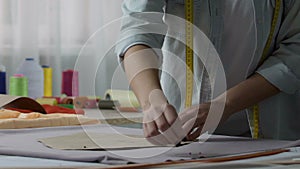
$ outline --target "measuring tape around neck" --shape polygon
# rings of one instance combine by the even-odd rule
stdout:
[[[186,108],[191,106],[192,104],[193,86],[193,54],[194,54],[193,49],[193,27],[194,17],[193,0],[185,0],[185,12],[186,26],[185,30],[186,34],[186,84],[186,93],[185,106]],[[281,0],[276,0],[275,8],[272,20],[271,28],[269,36],[263,52],[262,57],[259,63],[259,66],[267,59],[268,53],[272,43],[273,37],[275,33],[276,25],[278,22],[279,17],[280,13],[281,4]],[[253,117],[252,121],[253,133],[253,138],[258,138],[259,136],[259,107],[257,104],[253,106]]]
[[[185,107],[187,108],[191,106],[192,105],[193,85],[193,74],[194,70],[193,65],[193,54],[194,56],[193,47],[193,35],[194,11],[194,5],[193,0],[185,0],[185,16],[186,22],[185,26],[186,40],[186,83],[186,92]]]
[[[281,0],[276,0],[275,8],[274,10],[271,27],[269,37],[268,36],[267,42],[263,51],[263,52],[262,56],[258,65],[258,67],[262,65],[262,64],[268,57],[268,53],[272,44],[273,37],[275,33],[276,26],[278,22],[280,13],[281,4]],[[258,104],[257,104],[253,106],[253,117],[252,121],[253,133],[253,138],[257,139],[258,137],[259,139],[259,122],[260,124],[259,115],[259,108]]]

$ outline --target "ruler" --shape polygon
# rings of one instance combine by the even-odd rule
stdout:
[[[262,56],[258,65],[258,67],[262,65],[262,64],[268,57],[268,53],[272,44],[273,37],[275,33],[276,25],[277,25],[280,13],[281,4],[281,0],[276,0],[276,2],[273,16],[271,26],[270,33],[265,46]],[[252,110],[253,112],[253,120],[252,124],[253,130],[253,138],[257,139],[258,137],[259,139],[259,107],[257,103],[256,105],[254,105]]]
[[[193,87],[193,74],[194,70],[193,65],[193,54],[194,56],[193,47],[193,34],[194,28],[193,30],[194,16],[194,4],[193,0],[185,0],[185,16],[186,22],[185,26],[186,40],[186,93],[185,106],[186,108],[191,106],[192,105]]]

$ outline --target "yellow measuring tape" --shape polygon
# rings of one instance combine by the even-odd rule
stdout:
[[[271,28],[269,36],[266,44],[261,58],[258,66],[259,66],[267,59],[269,50],[271,46],[274,34],[275,34],[276,25],[277,25],[280,13],[281,4],[281,0],[276,0],[275,8],[272,20]],[[257,139],[258,137],[259,139],[259,108],[258,104],[257,104],[253,106],[253,125],[252,123],[253,131],[253,138]]]
[[[186,40],[186,83],[186,93],[185,106],[186,108],[191,106],[192,105],[193,85],[193,74],[194,70],[193,65],[193,53],[194,55],[193,48],[193,35],[194,11],[194,5],[193,0],[185,0],[185,16],[186,22],[185,26]]]
[[[186,73],[186,94],[185,107],[189,107],[192,105],[193,85],[193,53],[194,55],[193,48],[193,35],[194,11],[193,7],[194,5],[193,0],[185,0],[185,10],[186,28],[185,33],[186,31],[186,66],[187,64]],[[268,52],[271,46],[276,27],[279,18],[281,5],[281,0],[276,0],[275,8],[272,20],[271,28],[269,36],[260,61],[259,66],[265,61],[268,55]],[[253,106],[253,138],[258,138],[259,136],[259,107],[257,104]]]

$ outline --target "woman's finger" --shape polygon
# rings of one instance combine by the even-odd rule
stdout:
[[[191,119],[192,118],[193,118],[197,117],[198,113],[198,110],[195,110],[191,108],[187,109],[184,110],[184,111],[179,114],[179,116],[181,120],[183,123]]]
[[[186,134],[184,132],[182,128],[182,124],[180,118],[178,118],[178,115],[174,107],[173,106],[168,104],[168,105],[165,106],[164,111],[164,115],[165,119],[169,125],[169,128],[167,132],[170,132],[173,138],[172,137],[172,142],[173,144],[177,144],[179,142],[184,138]],[[170,134],[166,133],[168,135]]]
[[[184,131],[186,134],[186,135],[190,135],[188,134],[195,128],[196,124],[195,125],[196,121],[196,118],[191,118],[191,119],[185,122],[182,127]]]
[[[194,140],[198,138],[201,134],[202,133],[203,125],[202,125],[198,127],[197,127],[195,131],[194,131],[188,135],[187,134],[187,139],[190,140]]]
[[[166,145],[168,144],[168,140],[166,140],[166,139],[161,133],[160,134],[158,130],[155,130],[155,132],[151,133],[153,128],[151,125],[155,125],[156,124],[152,124],[146,123],[148,124],[144,124],[144,131],[146,140],[155,145]],[[150,133],[154,135],[148,135],[145,133]]]
[[[143,125],[144,131],[144,135],[146,138],[149,137],[155,136],[160,134],[160,132],[159,132],[157,127],[155,123],[152,121],[153,122],[145,123]]]
[[[168,141],[163,134],[160,134],[158,135],[146,138],[146,140],[155,145],[168,145],[169,143]]]
[[[168,141],[169,144],[175,144],[178,139],[175,133],[172,128],[169,124],[164,115],[161,116],[161,117],[156,120],[155,121],[156,124],[158,128]]]

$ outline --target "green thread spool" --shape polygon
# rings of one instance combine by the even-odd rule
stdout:
[[[9,90],[9,94],[15,96],[28,96],[28,79],[22,74],[15,74],[15,75],[10,77],[10,83]]]

